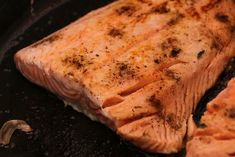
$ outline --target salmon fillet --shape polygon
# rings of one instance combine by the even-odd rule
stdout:
[[[222,157],[231,157],[235,156],[235,77],[229,83],[226,89],[223,91],[213,100],[207,105],[207,110],[201,120],[201,123],[205,124],[207,128],[200,129],[196,129],[196,130],[191,141],[188,142],[187,147],[187,157],[213,157],[217,156]]]
[[[17,52],[14,59],[17,67],[27,79],[49,90],[75,109],[84,113],[93,120],[97,120],[103,123],[125,139],[146,151],[156,153],[171,153],[180,151],[187,129],[187,125],[189,117],[196,107],[197,103],[205,92],[213,85],[219,75],[223,70],[229,59],[235,56],[235,42],[234,38],[235,20],[234,0],[200,0],[196,1],[190,0],[120,0],[90,13],[82,18],[36,43]]]

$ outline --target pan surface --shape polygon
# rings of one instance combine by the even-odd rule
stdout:
[[[13,60],[14,53],[20,49],[63,27],[92,10],[101,7],[113,1],[111,0],[49,0],[32,1],[34,5],[30,5],[30,0],[21,0],[23,12],[15,12],[20,15],[16,17],[11,16],[3,22],[5,15],[1,13],[0,20],[0,34],[5,34],[0,36],[0,126],[8,120],[15,119],[21,119],[27,121],[34,130],[31,134],[26,134],[19,131],[15,132],[7,148],[0,147],[0,156],[7,157],[75,157],[158,157],[167,155],[155,154],[148,154],[141,151],[121,139],[113,132],[101,124],[90,120],[85,116],[75,111],[69,107],[64,107],[63,103],[53,95],[45,90],[27,81],[16,69]],[[216,96],[226,85],[227,81],[235,75],[235,62],[233,59],[213,88],[208,91],[199,104],[194,118],[198,122],[205,108],[206,103]],[[16,4],[11,0],[7,1],[13,4],[7,4],[0,0],[1,4],[4,4],[0,8],[0,13],[8,11],[5,7],[13,7],[17,10]],[[173,156],[184,157],[184,150],[181,153],[172,155]],[[9,18],[14,21],[9,23]],[[7,32],[4,31],[8,28]]]

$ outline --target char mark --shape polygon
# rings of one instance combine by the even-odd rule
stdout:
[[[215,19],[220,22],[224,23],[228,23],[229,21],[229,17],[226,15],[222,13],[218,13],[215,15]]]
[[[182,126],[181,122],[177,117],[175,114],[171,113],[167,115],[165,119],[165,120],[171,128],[175,130],[178,130],[183,127]]]
[[[128,4],[130,5],[126,5],[119,8],[114,11],[119,15],[122,15],[131,16],[135,13],[137,9],[136,8],[133,4]]]
[[[170,26],[176,25],[179,21],[185,17],[184,15],[179,13],[178,15],[177,13],[177,16],[171,19],[167,24]]]
[[[216,5],[217,4],[221,2],[221,0],[210,0],[208,4],[204,6],[202,6],[201,10],[205,12],[206,12],[214,8]]]
[[[155,58],[154,63],[159,64],[161,63],[161,60],[160,59],[156,59]]]
[[[147,101],[153,106],[157,109],[157,113],[156,114],[162,119],[164,119],[164,115],[163,112],[164,107],[160,100],[161,99],[156,98],[156,95],[154,94],[148,98]]]
[[[230,29],[231,33],[234,33],[235,31],[235,25],[233,26],[231,26]]]
[[[195,19],[200,19],[200,16],[196,9],[193,7],[191,7],[186,10],[188,14],[192,17],[197,18]]]
[[[179,48],[173,48],[171,51],[170,56],[173,57],[178,57],[178,56],[181,51],[181,49]]]
[[[205,53],[205,50],[201,50],[203,51],[198,52],[197,57],[197,59],[201,59]]]
[[[123,37],[124,33],[121,29],[113,28],[110,30],[109,29],[108,35],[114,38],[118,38],[121,39]]]
[[[226,109],[224,113],[225,116],[232,119],[235,119],[235,108],[234,107],[232,108]]]
[[[163,109],[163,105],[162,105],[160,100],[155,97],[157,96],[153,95],[147,100],[150,102],[151,106],[152,105],[158,109],[158,110],[162,110]]]
[[[170,12],[170,10],[167,6],[167,2],[165,2],[152,8],[151,12],[154,13],[164,14]]]
[[[161,48],[163,51],[168,50],[174,47],[179,43],[177,39],[172,37],[169,38],[168,38],[161,44]]]

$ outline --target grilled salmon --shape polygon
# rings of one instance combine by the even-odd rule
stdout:
[[[235,20],[234,0],[170,0],[119,0],[86,15],[64,28],[33,44],[17,52],[14,58],[17,67],[27,79],[51,91],[68,104],[78,111],[82,112],[92,119],[103,123],[125,139],[146,151],[156,153],[170,153],[177,152],[181,149],[184,137],[186,135],[188,119],[205,91],[213,85],[219,75],[223,70],[229,59],[235,55],[235,42],[234,38]]]
[[[192,140],[188,142],[187,147],[187,157],[212,157],[216,156],[223,157],[231,157],[235,156],[235,77],[229,83],[227,88],[223,91],[213,100],[207,105],[207,110],[201,120],[201,123],[205,124],[207,128],[200,128],[195,130]]]

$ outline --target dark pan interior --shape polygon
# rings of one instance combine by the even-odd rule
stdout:
[[[75,111],[69,107],[64,107],[63,103],[53,95],[41,88],[32,84],[23,77],[15,68],[13,60],[13,56],[16,51],[34,42],[66,25],[90,11],[111,2],[111,0],[49,0],[36,0],[31,8],[29,0],[22,0],[17,2],[14,0],[4,1],[6,0],[0,0],[1,5],[0,8],[0,92],[0,126],[9,119],[21,119],[27,121],[35,131],[29,134],[25,134],[19,131],[14,132],[10,145],[4,147],[0,147],[0,157],[42,157],[46,156],[53,157],[145,157],[158,157],[167,155],[156,154],[154,155],[145,153],[119,138],[116,134],[101,124],[90,120],[85,116]],[[194,119],[198,122],[205,108],[206,103],[216,96],[226,85],[227,81],[235,75],[235,61],[232,60],[215,85],[202,99],[195,113]],[[169,156],[184,156],[184,150],[180,153]]]

